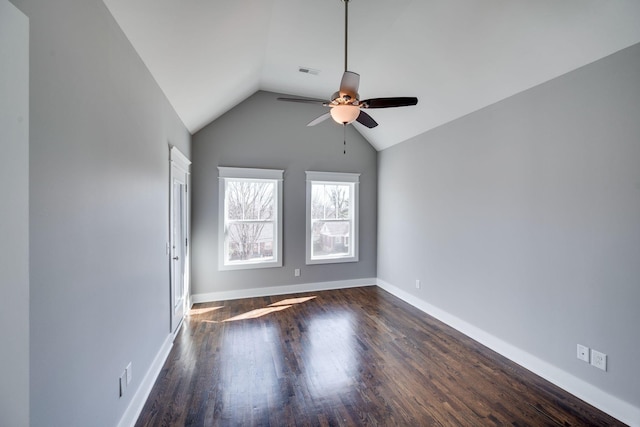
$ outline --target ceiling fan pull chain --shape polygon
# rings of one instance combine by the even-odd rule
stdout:
[[[346,128],[347,124],[345,122],[343,125],[343,132],[344,130],[343,137],[343,154],[346,155]]]

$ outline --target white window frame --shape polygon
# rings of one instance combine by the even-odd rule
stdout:
[[[334,263],[359,262],[359,251],[358,247],[359,239],[359,173],[322,172],[314,171],[306,171],[306,264],[323,264]],[[312,235],[312,186],[314,183],[321,184],[349,184],[352,190],[350,204],[350,211],[352,222],[351,230],[349,238],[352,249],[352,253],[348,256],[334,256],[312,257],[312,246],[313,242]]]
[[[283,170],[229,167],[218,167],[219,173],[219,196],[218,201],[219,205],[218,216],[219,229],[218,242],[218,269],[222,271],[278,267],[283,267],[282,257],[283,201]],[[266,181],[275,183],[275,199],[276,217],[273,223],[274,227],[273,234],[273,261],[260,261],[250,260],[242,262],[227,262],[227,232],[228,228],[226,210],[226,185],[229,180],[238,181],[244,180],[251,181]]]

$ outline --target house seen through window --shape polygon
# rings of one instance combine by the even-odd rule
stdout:
[[[336,262],[353,262],[358,261],[358,250],[357,246],[358,238],[358,194],[359,174],[343,173],[315,172],[307,171],[307,219],[306,258],[307,264],[329,263]]]

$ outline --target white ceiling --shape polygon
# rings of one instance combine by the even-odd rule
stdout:
[[[349,0],[349,69],[361,74],[360,91],[361,99],[392,96],[418,96],[418,106],[367,111],[381,124],[373,130],[354,125],[378,151],[613,53],[640,41],[640,0]],[[344,3],[340,0],[103,0],[189,130],[194,133],[259,90],[326,99],[337,90],[344,67]],[[321,70],[318,75],[303,74],[297,70],[301,66]],[[299,108],[309,108],[309,122],[318,115],[317,108],[300,104]],[[331,120],[317,126],[339,126]]]

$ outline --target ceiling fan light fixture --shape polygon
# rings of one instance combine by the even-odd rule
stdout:
[[[338,105],[331,108],[330,113],[333,120],[340,124],[349,124],[356,120],[360,113],[359,107],[352,105]]]

